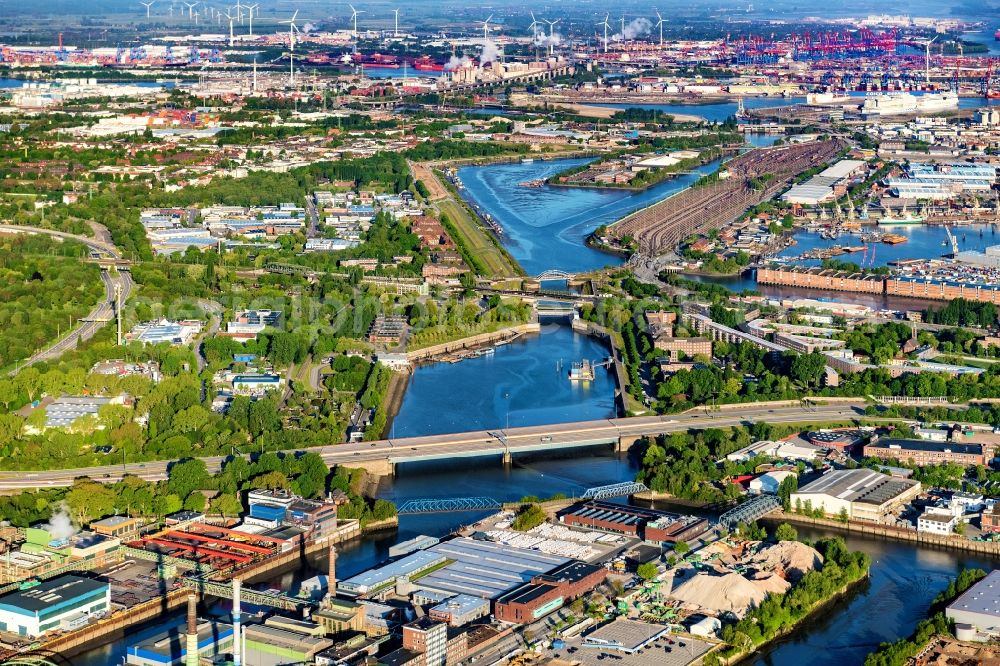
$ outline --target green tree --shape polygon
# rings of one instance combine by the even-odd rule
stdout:
[[[639,577],[647,581],[655,579],[658,575],[659,571],[655,563],[651,562],[646,562],[638,565],[636,572]]]
[[[167,487],[170,493],[176,494],[178,497],[187,498],[194,490],[211,489],[213,480],[207,471],[205,463],[198,459],[189,459],[172,465],[169,469]]]
[[[242,504],[238,497],[234,494],[220,494],[212,500],[211,507],[212,511],[225,517],[235,517],[241,514],[243,510]]]
[[[183,503],[180,497],[176,494],[172,493],[161,495],[157,495],[153,503],[153,509],[157,516],[165,516],[180,511],[183,507]]]
[[[207,500],[203,492],[197,491],[192,491],[184,501],[183,508],[189,511],[202,512],[206,509]]]
[[[798,537],[796,529],[787,523],[780,523],[775,530],[775,539],[778,541],[796,541]]]
[[[250,480],[250,488],[255,489],[264,489],[269,490],[288,489],[290,484],[285,472],[277,471],[268,472],[254,477]]]
[[[87,479],[77,481],[67,493],[65,500],[71,515],[77,524],[84,525],[92,521],[113,514],[115,509],[115,496],[111,489],[100,483]]]

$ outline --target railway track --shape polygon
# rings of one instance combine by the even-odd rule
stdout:
[[[755,150],[730,160],[726,165],[727,177],[709,185],[690,188],[623,219],[610,228],[611,236],[621,239],[628,235],[635,239],[643,253],[653,255],[668,251],[689,235],[719,228],[736,219],[751,207],[771,198],[788,185],[795,176],[834,157],[840,148],[840,142],[831,140]]]

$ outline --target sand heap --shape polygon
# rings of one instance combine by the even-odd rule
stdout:
[[[822,567],[823,558],[815,549],[805,544],[795,541],[783,541],[764,548],[744,561],[744,565],[760,571],[773,571],[793,583],[797,582],[806,572]]]
[[[714,562],[716,570],[698,571],[690,567],[679,570],[671,580],[671,588],[667,594],[689,606],[715,615],[730,612],[741,618],[750,609],[757,606],[770,594],[783,594],[807,572],[822,565],[822,557],[815,549],[797,542],[782,542],[778,544],[767,545],[739,562],[741,572],[729,569],[721,561]]]
[[[769,593],[786,591],[791,585],[776,576],[769,577],[767,581],[752,581],[740,574],[733,572],[724,574],[698,573],[684,577],[675,577],[669,596],[689,605],[716,615],[730,611],[740,618],[752,607],[759,605]],[[780,590],[777,580],[784,584]]]

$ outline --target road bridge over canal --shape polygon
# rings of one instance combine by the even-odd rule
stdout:
[[[864,416],[864,400],[821,399],[825,404],[792,401],[724,406],[716,410],[698,409],[679,414],[604,419],[556,424],[337,444],[301,449],[319,454],[327,464],[364,468],[375,474],[393,474],[397,464],[414,462],[494,456],[509,464],[516,454],[536,454],[582,447],[611,446],[624,451],[642,437],[696,429],[734,427],[764,421],[771,423],[802,423],[849,422]],[[0,471],[0,492],[18,492],[24,489],[69,486],[80,476],[87,476],[100,482],[115,483],[126,474],[153,481],[165,479],[172,460],[49,471]],[[201,457],[210,473],[218,473],[228,456]]]

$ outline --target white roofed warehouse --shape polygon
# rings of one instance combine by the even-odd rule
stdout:
[[[790,496],[793,507],[822,508],[826,514],[836,516],[846,509],[848,518],[880,522],[893,510],[915,498],[920,492],[920,483],[916,481],[891,477],[876,471],[867,469],[837,470],[828,472],[818,479],[800,488]]]
[[[955,622],[957,637],[961,640],[972,640],[983,641],[995,638],[1000,634],[1000,570],[993,570],[983,579],[964,592],[947,607],[945,613],[947,618]]]

